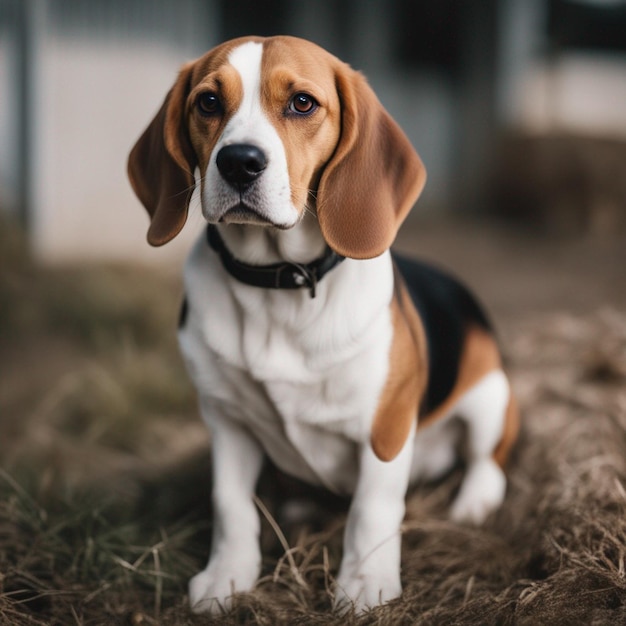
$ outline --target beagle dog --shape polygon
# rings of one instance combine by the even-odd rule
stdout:
[[[518,415],[488,319],[468,291],[445,273],[389,252],[397,230],[425,185],[425,168],[403,132],[382,106],[363,76],[324,50],[302,39],[245,37],[224,43],[183,68],[157,114],[131,151],[128,170],[133,189],[151,217],[147,241],[157,247],[173,239],[185,224],[191,194],[199,180],[202,212],[208,224],[190,254],[184,270],[185,298],[179,332],[180,347],[199,394],[201,412],[212,433],[214,480],[212,496],[214,519],[209,565],[189,582],[190,603],[195,612],[216,612],[228,607],[233,593],[251,590],[260,573],[259,518],[253,493],[265,454],[285,473],[352,498],[345,529],[343,556],[334,587],[335,606],[361,612],[401,595],[401,530],[408,485],[441,476],[456,464],[459,447],[457,421],[465,422],[467,471],[450,512],[453,520],[479,524],[502,503],[505,492],[504,464],[518,431]]]

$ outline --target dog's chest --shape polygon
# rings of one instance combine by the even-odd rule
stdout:
[[[211,298],[191,297],[189,319],[180,336],[182,350],[201,397],[223,416],[243,424],[261,444],[267,453],[281,469],[311,483],[321,484],[336,492],[349,494],[356,484],[358,444],[368,441],[372,421],[388,371],[388,360],[392,331],[388,307],[381,307],[376,315],[364,320],[357,314],[347,319],[330,304],[290,298],[278,293],[265,294],[255,289],[244,289],[236,298],[220,279],[212,282]]]

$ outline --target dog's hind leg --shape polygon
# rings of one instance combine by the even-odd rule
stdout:
[[[504,373],[500,370],[494,370],[486,375],[462,396],[455,408],[455,412],[467,425],[467,470],[457,496],[451,507],[451,518],[456,521],[480,524],[486,519],[488,515],[499,507],[504,499],[506,487],[506,478],[502,468],[501,445],[507,433],[507,421],[511,416],[510,408],[512,400],[509,383]]]

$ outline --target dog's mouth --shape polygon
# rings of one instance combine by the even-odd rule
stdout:
[[[230,208],[219,218],[218,222],[228,224],[239,224],[265,226],[269,226],[284,230],[289,229],[292,225],[279,224],[272,221],[259,211],[243,202],[242,201]]]

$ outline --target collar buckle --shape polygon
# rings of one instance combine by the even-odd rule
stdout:
[[[328,246],[322,256],[308,264],[282,262],[260,266],[246,264],[235,258],[225,245],[215,225],[209,224],[207,228],[207,240],[209,245],[219,256],[225,270],[234,278],[248,285],[264,288],[281,289],[293,289],[308,288],[311,298],[316,298],[317,283],[331,270],[345,258],[336,253]]]
[[[308,268],[298,264],[292,264],[294,269],[292,273],[293,280],[296,286],[303,287],[307,287],[309,290],[311,299],[316,297],[316,289],[318,280],[317,277],[317,267]]]

